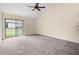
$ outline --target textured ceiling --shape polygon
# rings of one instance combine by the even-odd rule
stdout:
[[[41,9],[42,11],[41,12],[37,10],[32,11],[32,8],[26,7],[29,6],[34,6],[36,4],[34,3],[0,3],[1,11],[3,11],[3,12],[17,15],[31,17],[39,17],[49,6],[53,6],[52,5],[51,3],[41,3],[38,5],[43,6],[47,7],[45,9]]]

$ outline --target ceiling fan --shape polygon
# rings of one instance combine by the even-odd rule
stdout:
[[[27,6],[33,8],[32,10],[33,12],[36,8],[38,11],[41,11],[40,8],[45,8],[45,6],[39,6],[39,3],[36,3],[35,6]]]

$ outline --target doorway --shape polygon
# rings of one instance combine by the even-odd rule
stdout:
[[[25,21],[21,20],[9,19],[6,18],[5,21],[5,38],[9,38],[13,37],[22,36],[24,33],[24,24],[23,26],[24,22]]]

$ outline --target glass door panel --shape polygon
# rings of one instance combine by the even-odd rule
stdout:
[[[16,26],[16,33],[17,31],[16,35],[19,36],[23,35],[23,21],[17,21]]]
[[[6,27],[5,25],[6,32],[5,30],[6,34],[6,38],[15,37],[16,35],[15,30],[16,32],[15,27],[15,21],[11,20],[13,21],[9,20],[6,20]]]

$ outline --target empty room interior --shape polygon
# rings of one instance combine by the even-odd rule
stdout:
[[[0,3],[0,55],[78,55],[79,53],[79,4],[77,3]]]

